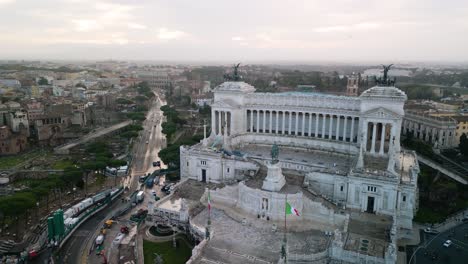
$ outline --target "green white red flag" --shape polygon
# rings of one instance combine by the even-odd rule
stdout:
[[[211,211],[211,202],[210,193],[208,190],[208,210]]]
[[[297,216],[300,216],[299,211],[295,208],[291,206],[287,201],[286,203],[286,213],[285,211],[286,215],[288,215],[293,214]]]

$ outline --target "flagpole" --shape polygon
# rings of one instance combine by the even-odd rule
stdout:
[[[284,263],[286,264],[287,262],[287,251],[286,247],[287,241],[286,239],[287,235],[287,211],[286,213],[287,207],[287,194],[286,192],[285,201],[284,220],[285,228],[283,241],[282,252],[284,259]]]
[[[210,189],[207,183],[208,193],[208,211],[209,211],[207,223],[206,232],[206,239],[210,240],[210,235],[211,217],[211,204]],[[208,184],[210,180],[210,178],[209,177],[208,180]]]

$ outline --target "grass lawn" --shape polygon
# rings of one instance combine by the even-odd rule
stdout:
[[[12,156],[0,157],[0,169],[8,169],[13,167],[29,159],[36,157],[40,152],[41,151],[32,151],[25,153],[21,154]]]
[[[73,162],[70,160],[60,160],[56,162],[52,165],[53,170],[54,169],[58,169],[56,170],[64,169],[68,167],[72,167],[73,166]]]
[[[164,263],[177,264],[184,264],[191,256],[191,251],[192,249],[188,246],[186,242],[181,239],[177,239],[178,246],[175,250],[173,247],[172,241],[157,243],[145,240],[143,241],[144,263],[147,264],[154,264],[154,260],[155,256],[154,253],[160,254],[162,256]]]

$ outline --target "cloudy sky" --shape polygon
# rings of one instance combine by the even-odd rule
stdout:
[[[468,61],[468,0],[286,0],[59,0],[0,0],[0,59],[119,59],[193,61],[351,61],[361,62],[372,61]]]

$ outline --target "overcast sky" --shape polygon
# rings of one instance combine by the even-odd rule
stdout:
[[[323,61],[347,62],[386,61],[468,61],[468,0],[306,0],[302,1],[284,0],[114,0],[0,0],[0,59],[124,59],[147,60],[202,61]]]

